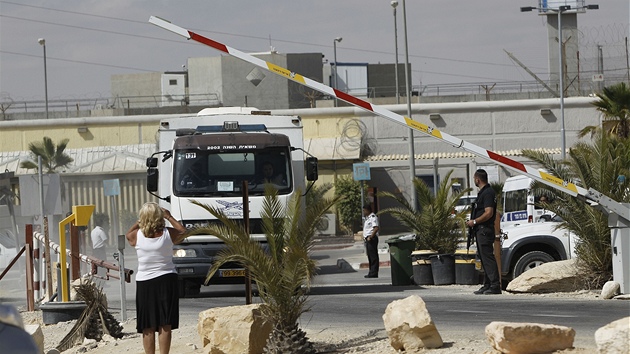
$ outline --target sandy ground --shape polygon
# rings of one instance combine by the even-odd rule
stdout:
[[[353,353],[376,354],[389,354],[400,353],[392,349],[384,329],[376,330],[370,333],[359,333],[350,328],[341,333],[325,330],[317,332],[307,332],[308,336],[320,353]],[[124,328],[124,338],[117,340],[108,336],[102,341],[85,340],[83,344],[76,346],[65,352],[70,354],[90,352],[95,354],[128,353],[144,353],[140,334],[135,333],[135,319],[132,318],[122,324]],[[480,337],[477,332],[459,332],[455,333],[439,330],[445,345],[441,348],[422,350],[416,353],[433,353],[437,354],[464,353],[478,353],[489,354],[500,353],[493,350],[486,338]],[[174,331],[172,340],[171,353],[177,354],[192,353],[204,353],[201,341],[196,328],[196,320],[188,319],[180,323],[180,328]],[[25,324],[41,323],[45,339],[45,353],[56,346],[70,330],[74,326],[74,321],[60,323],[52,325],[43,325],[40,311],[21,312]],[[587,298],[597,298],[590,292],[577,292],[575,293],[548,294],[544,296],[561,296]],[[574,348],[557,353],[591,353],[595,351],[594,342],[592,346]]]

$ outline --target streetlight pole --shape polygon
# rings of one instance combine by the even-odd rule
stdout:
[[[559,6],[558,12],[558,26],[559,62],[559,88],[560,102],[561,124],[561,159],[565,161],[566,155],[566,141],[565,126],[564,103],[564,75],[563,54],[562,31],[562,13],[571,7],[565,4],[564,6]]]
[[[409,66],[408,43],[407,29],[406,12],[406,1],[402,0],[404,33],[405,51],[405,79],[407,103],[407,117],[411,120],[411,93],[409,79]],[[408,136],[409,150],[410,185],[410,201],[413,209],[417,211],[417,201],[414,183],[415,177],[415,159],[414,136],[413,129],[409,128]]]
[[[567,11],[572,9],[570,5],[563,5],[555,9],[531,7],[521,7],[521,12],[529,12],[536,9],[540,11],[556,11],[558,18],[558,41],[559,75],[559,93],[560,105],[561,127],[561,159],[565,161],[566,155],[566,139],[565,124],[564,101],[564,60],[563,51],[562,28],[562,14]],[[575,10],[586,9],[595,10],[600,7],[597,5],[586,5],[575,9]]]
[[[43,46],[43,51],[44,67],[45,87],[45,105],[46,119],[50,118],[49,117],[48,101],[47,82],[47,73],[46,54],[46,50],[45,39],[43,38],[38,38],[38,43]]]
[[[398,105],[400,102],[399,88],[398,67],[398,52],[397,29],[397,23],[396,12],[397,14],[396,8],[398,5],[398,1],[394,0],[392,0],[391,5],[393,9],[394,22],[395,44],[395,85],[396,85],[395,89],[396,101]]]
[[[338,74],[337,67],[337,56],[336,45],[337,43],[342,41],[342,37],[338,37],[336,38],[335,38],[333,43],[334,47],[334,88],[338,90],[338,83],[337,78]],[[334,104],[335,108],[339,104],[337,103],[337,99],[335,99]]]

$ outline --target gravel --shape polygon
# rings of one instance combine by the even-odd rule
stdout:
[[[352,353],[375,354],[388,354],[401,353],[391,348],[384,328],[377,328],[367,333],[362,333],[349,327],[340,333],[338,329],[332,330],[325,329],[317,332],[306,332],[309,338],[320,353]],[[65,352],[70,354],[79,353],[109,354],[113,352],[117,354],[128,353],[143,353],[142,339],[140,334],[135,333],[135,319],[131,318],[122,324],[124,328],[124,337],[118,340],[107,336],[102,341],[98,342],[87,340]],[[494,354],[499,352],[493,350],[486,338],[477,332],[452,332],[439,330],[445,345],[441,348],[420,350],[416,353],[432,353],[439,354],[462,353],[473,353]],[[180,329],[173,330],[171,353],[175,354],[194,353],[203,353],[203,347],[196,328],[196,320],[180,318]],[[60,323],[52,325],[43,325],[41,311],[21,312],[25,324],[40,324],[45,338],[45,353],[56,346],[71,329],[74,325],[74,321]],[[598,300],[595,292],[583,291],[574,293],[530,294],[519,294],[519,296],[534,296],[569,297]],[[592,353],[595,349],[593,342],[591,347],[575,348],[555,353]]]

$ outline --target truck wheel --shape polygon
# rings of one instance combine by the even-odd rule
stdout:
[[[544,252],[540,251],[532,251],[525,254],[519,258],[514,267],[513,274],[513,279],[519,276],[526,271],[532,269],[541,265],[544,263],[555,261],[555,259],[550,255]]]

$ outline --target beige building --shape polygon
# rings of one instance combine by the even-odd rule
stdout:
[[[67,192],[69,205],[96,204],[96,211],[111,213],[110,205],[103,195],[103,179],[120,179],[121,195],[116,197],[119,209],[132,213],[152,197],[145,191],[145,160],[155,150],[156,136],[160,120],[175,115],[152,115],[148,116],[122,116],[0,121],[0,169],[20,175],[34,172],[19,168],[20,161],[28,158],[28,145],[48,135],[55,143],[64,138],[70,139],[67,151],[76,161],[62,175]],[[320,178],[318,183],[333,182],[339,175],[351,175],[354,162],[369,162],[373,176],[368,185],[407,196],[410,187],[408,128],[399,124],[354,107],[273,110],[272,114],[297,115],[303,118],[305,149],[320,159]],[[559,153],[561,124],[558,99],[416,104],[412,104],[412,117],[417,121],[485,148],[521,161],[520,150],[541,148]],[[454,168],[453,178],[458,178],[466,185],[472,172],[479,166],[485,166],[494,180],[503,180],[512,172],[416,131],[415,135],[415,174],[431,182],[435,169],[440,176]],[[566,147],[570,146],[577,141],[576,133],[585,126],[599,124],[599,114],[592,105],[593,98],[566,98],[565,106]],[[383,106],[401,115],[406,114],[406,104]]]

